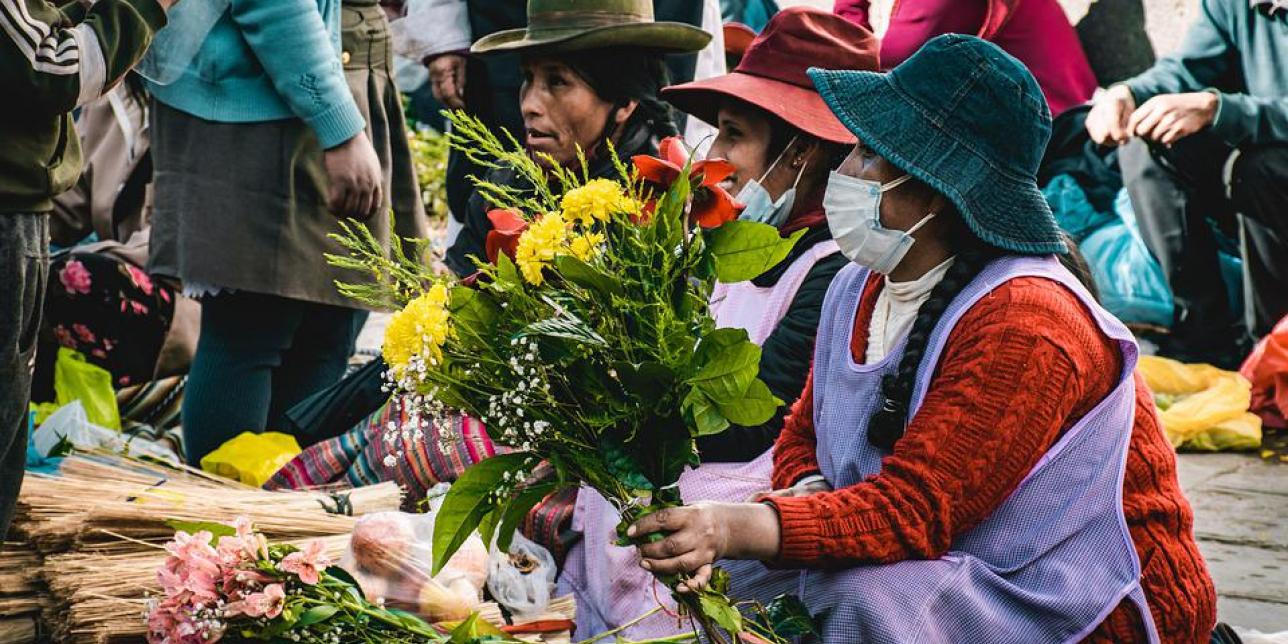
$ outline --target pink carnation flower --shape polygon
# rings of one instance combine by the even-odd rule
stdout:
[[[333,563],[324,551],[325,547],[321,541],[313,541],[306,545],[304,549],[287,555],[280,563],[281,570],[297,575],[302,582],[309,585],[317,584],[320,580],[320,572]]]
[[[68,293],[77,294],[87,294],[90,292],[92,280],[89,272],[82,263],[77,260],[69,260],[59,274],[59,279]]]

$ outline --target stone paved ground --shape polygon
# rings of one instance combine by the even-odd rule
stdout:
[[[1195,532],[1217,586],[1219,598],[1218,611],[1221,619],[1232,624],[1265,632],[1288,631],[1288,464],[1244,454],[1182,454],[1180,458],[1180,480],[1195,511]]]

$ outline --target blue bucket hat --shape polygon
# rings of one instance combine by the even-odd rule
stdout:
[[[987,244],[1021,254],[1067,253],[1059,227],[1035,179],[1051,133],[1051,114],[1038,84],[1023,64],[991,43],[972,36],[950,34],[933,38],[912,56],[887,74],[812,68],[808,72],[818,90],[836,116],[863,143],[897,167],[942,193],[954,203],[971,230]]]

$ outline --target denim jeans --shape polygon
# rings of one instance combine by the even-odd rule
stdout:
[[[48,275],[48,215],[41,213],[0,213],[0,543],[7,532],[22,483],[26,458],[29,394],[39,322]]]

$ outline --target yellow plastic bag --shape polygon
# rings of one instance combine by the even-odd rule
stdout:
[[[301,449],[293,436],[276,432],[255,433],[243,432],[201,459],[201,466],[204,471],[240,481],[249,486],[260,487],[282,467],[300,453]]]
[[[1240,374],[1221,370],[1208,364],[1187,364],[1160,357],[1142,356],[1137,368],[1154,394],[1161,421],[1171,443],[1176,448],[1200,451],[1253,450],[1261,445],[1261,420],[1249,411],[1252,384]]]
[[[88,362],[81,353],[61,346],[56,357],[54,378],[56,401],[59,408],[80,399],[90,423],[109,429],[121,431],[121,423],[118,406],[110,372]]]

